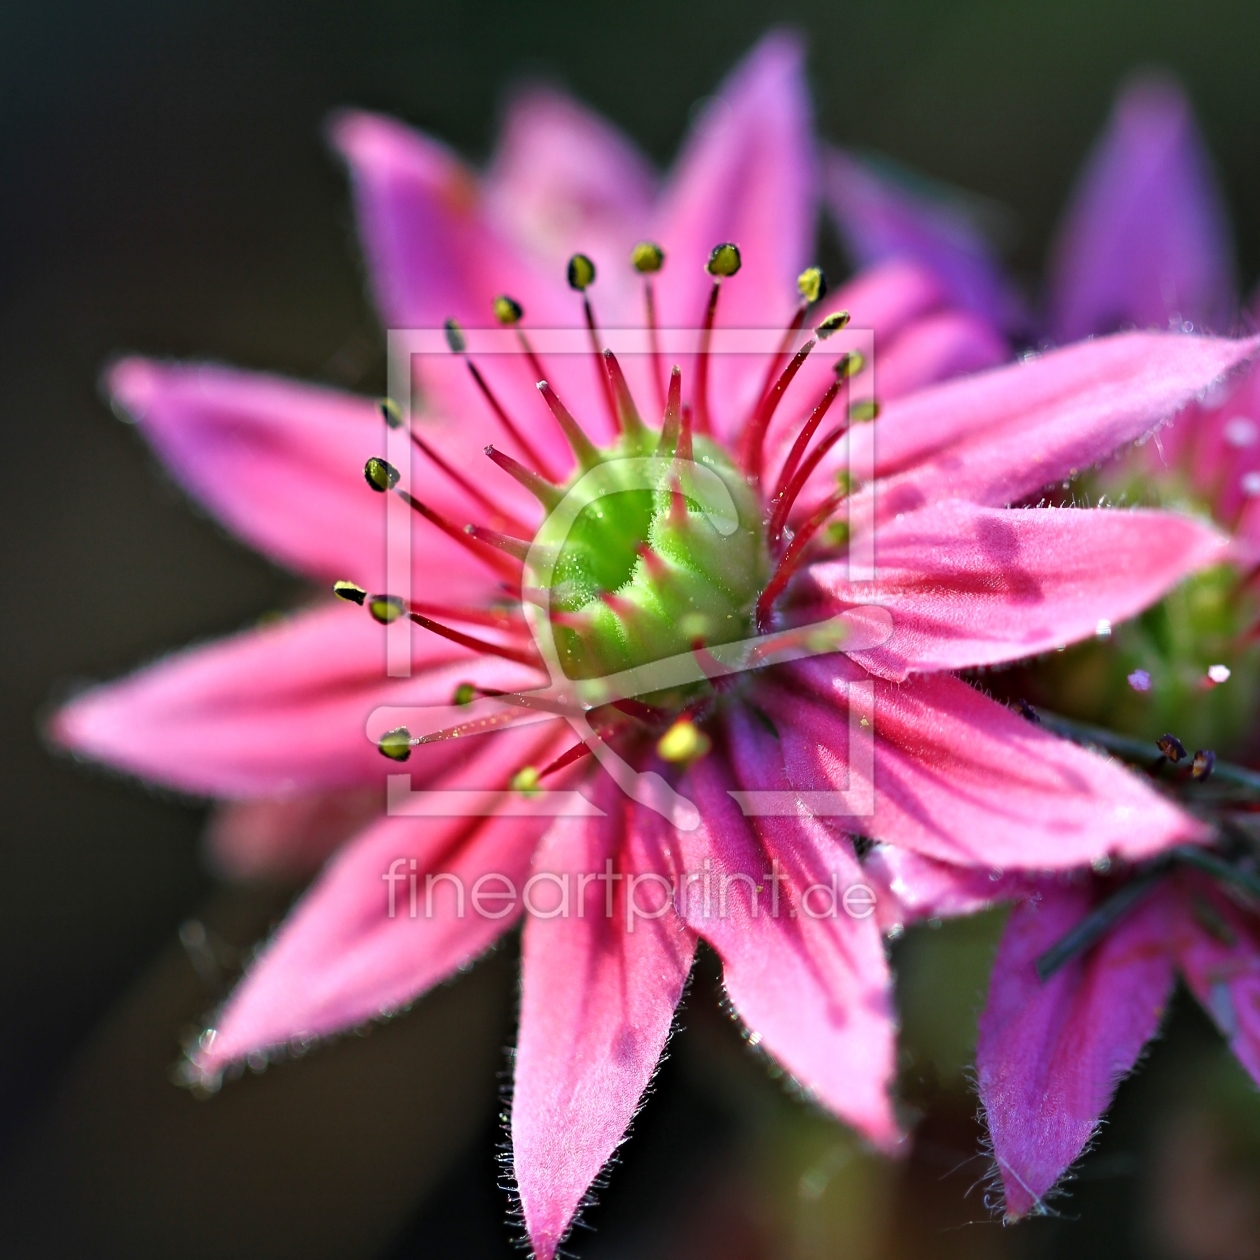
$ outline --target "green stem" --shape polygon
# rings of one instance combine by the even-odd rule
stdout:
[[[1247,892],[1254,897],[1260,898],[1260,876],[1240,868],[1224,860],[1210,851],[1202,849],[1196,846],[1184,845],[1173,850],[1173,856],[1182,863],[1200,870],[1220,880],[1231,883]]]

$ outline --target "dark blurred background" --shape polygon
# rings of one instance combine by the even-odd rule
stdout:
[[[495,1167],[498,1096],[514,1008],[512,947],[405,1016],[198,1101],[167,1080],[177,1049],[296,890],[218,887],[199,857],[200,809],[52,757],[37,733],[42,709],[79,680],[112,676],[175,645],[234,629],[295,597],[297,587],[190,510],[96,395],[100,366],[119,351],[216,358],[370,390],[383,370],[343,180],[320,139],[328,110],[350,102],[396,113],[480,159],[488,154],[505,88],[521,76],[552,77],[618,121],[662,164],[671,157],[695,103],[770,24],[792,22],[807,32],[820,129],[827,138],[876,149],[1009,207],[1011,263],[1031,281],[1072,178],[1124,75],[1145,64],[1171,68],[1190,90],[1229,199],[1247,288],[1260,264],[1260,8],[1250,1],[857,0],[810,3],[329,3],[268,0],[16,4],[0,6],[0,368],[5,586],[0,894],[0,1254],[30,1256],[486,1257],[513,1254]],[[965,1066],[994,927],[983,921],[912,935],[898,950],[906,1017],[903,1093],[924,1115],[912,1159],[897,1169],[867,1158],[839,1128],[790,1101],[714,1010],[714,967],[706,962],[657,1090],[606,1196],[572,1246],[583,1257],[1139,1256],[1231,1260],[1260,1255],[1260,1199],[1254,1094],[1186,1003],[1142,1074],[1124,1087],[1112,1123],[1055,1218],[1005,1230],[989,1211]]]

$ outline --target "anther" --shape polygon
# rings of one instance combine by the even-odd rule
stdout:
[[[851,317],[849,312],[842,310],[827,317],[815,329],[817,337],[821,340],[825,340],[848,325]]]
[[[491,445],[484,448],[484,453],[499,467],[511,476],[537,499],[548,512],[554,511],[564,497],[560,488],[510,456]]]
[[[540,772],[532,766],[525,766],[513,775],[510,781],[510,789],[526,796],[536,795],[539,791]]]
[[[457,354],[464,354],[467,348],[466,341],[462,328],[454,318],[447,318],[444,323],[445,338],[451,352]]]
[[[390,595],[377,595],[371,597],[367,603],[368,612],[379,624],[389,624],[395,621],[407,611],[405,602],[399,597]]]
[[[1211,750],[1197,750],[1194,755],[1190,769],[1190,778],[1196,781],[1206,780],[1213,772],[1216,760],[1215,753]]]
[[[384,397],[378,400],[378,408],[389,428],[398,429],[404,427],[404,418],[398,405],[392,398]]]
[[[823,270],[815,265],[804,270],[797,278],[797,289],[806,303],[815,304],[824,298],[828,290],[827,281]]]
[[[369,486],[379,493],[384,493],[396,487],[400,479],[400,472],[387,461],[373,456],[366,463],[364,469],[364,476]]]
[[[576,291],[583,292],[593,283],[596,277],[596,269],[592,260],[584,254],[578,253],[570,257],[567,267],[567,280],[570,287]]]
[[[345,580],[339,580],[334,583],[332,588],[334,595],[343,600],[362,606],[368,594],[364,589],[353,583]]]
[[[600,453],[546,381],[537,381],[537,386],[562,431],[574,454],[583,469],[590,469],[600,462]]]
[[[880,413],[880,405],[877,400],[870,399],[859,401],[853,404],[849,411],[849,418],[854,423],[867,423],[877,418]]]
[[[632,265],[637,272],[644,275],[654,274],[660,271],[666,258],[664,252],[659,245],[649,241],[641,241],[634,246],[631,256]]]
[[[1187,750],[1180,740],[1174,735],[1166,733],[1156,741],[1157,746],[1166,759],[1174,763],[1179,763],[1187,757]]]
[[[690,763],[706,755],[711,750],[711,740],[690,718],[685,716],[679,718],[660,738],[657,743],[657,753],[665,760],[672,763]]]
[[[865,356],[860,351],[853,351],[845,354],[835,363],[834,368],[837,374],[848,378],[852,378],[862,371],[866,364]]]
[[[494,299],[493,308],[495,317],[500,324],[507,326],[513,326],[520,322],[524,313],[522,305],[508,295],[499,295]]]
[[[408,760],[411,754],[413,741],[409,730],[405,727],[400,727],[392,730],[383,735],[377,744],[378,749],[382,755],[394,761],[401,762]]]
[[[726,242],[716,245],[712,250],[710,256],[705,266],[706,271],[711,275],[718,278],[724,278],[733,276],[741,269],[742,261],[738,246],[733,243]]]
[[[452,697],[452,703],[457,706],[464,707],[472,703],[478,693],[478,688],[471,682],[461,682],[455,688]]]

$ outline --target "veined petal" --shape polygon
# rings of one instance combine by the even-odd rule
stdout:
[[[544,913],[528,917],[524,933],[521,1017],[515,1063],[511,1129],[516,1183],[530,1240],[538,1260],[551,1260],[598,1174],[620,1144],[661,1056],[692,960],[695,939],[670,907],[667,868],[635,838],[643,817],[609,780],[603,778],[596,798],[606,818],[559,820],[541,844],[533,869],[539,881],[532,903]],[[627,896],[652,917],[627,917]],[[617,879],[590,879],[602,872],[615,872]],[[561,880],[569,881],[564,903],[560,901]],[[626,880],[643,880],[628,892]]]
[[[562,275],[568,258],[579,249],[595,261],[599,277],[598,300],[600,314],[612,327],[641,318],[638,277],[628,264],[633,245],[648,233],[658,179],[650,162],[620,129],[567,94],[550,87],[533,87],[517,95],[509,104],[495,155],[484,179],[489,214],[503,233],[537,258],[554,276]]]
[[[1182,976],[1252,1079],[1260,1085],[1260,936],[1257,932],[1254,915],[1241,911],[1212,880],[1183,871],[1176,876],[1178,894],[1171,935],[1172,947]]]
[[[1085,470],[1125,446],[1155,431],[1206,389],[1260,353],[1260,338],[1233,340],[1158,333],[1128,333],[1070,346],[1026,361],[935,386],[890,403],[876,424],[857,429],[851,437],[858,467],[872,457],[879,482],[875,489],[877,518],[884,519],[943,498],[964,498],[983,505],[1004,506]],[[826,495],[825,479],[845,457],[841,451],[818,473],[816,500]],[[873,454],[858,449],[873,443]]]
[[[797,301],[795,278],[810,261],[815,229],[816,174],[809,99],[803,73],[803,50],[797,37],[778,31],[767,36],[729,76],[698,120],[665,186],[654,233],[669,259],[656,284],[659,318],[664,328],[700,328],[712,280],[703,267],[714,245],[730,241],[740,246],[743,264],[740,273],[724,285],[717,317],[719,327],[783,329]],[[712,378],[711,397],[716,431],[727,435],[756,401],[764,360],[731,361]],[[689,385],[691,373],[684,363],[684,385]]]
[[[863,862],[863,874],[878,892],[877,915],[881,930],[930,918],[938,919],[967,916],[992,907],[996,904],[1032,890],[1031,878],[1020,873],[1009,873],[973,866],[958,866],[935,860],[911,849],[881,843],[874,846]]]
[[[401,1007],[476,958],[519,917],[519,898],[533,849],[546,828],[548,819],[489,814],[483,817],[385,818],[341,851],[293,911],[229,999],[215,1025],[215,1033],[194,1057],[195,1066],[209,1076],[254,1052],[343,1030]],[[477,752],[443,782],[441,787],[500,791],[520,766],[545,764],[563,737],[550,727],[503,732],[481,742]],[[479,888],[479,878],[493,876]]]
[[[1187,99],[1174,81],[1147,76],[1125,88],[1079,180],[1053,252],[1050,287],[1052,333],[1061,340],[1074,340],[1127,325],[1166,327],[1171,319],[1229,332],[1236,313],[1233,253],[1227,215]]]
[[[1094,509],[990,509],[955,501],[937,504],[881,525],[877,531],[877,576],[874,582],[849,582],[847,562],[818,563],[809,569],[809,579],[838,606],[877,605],[891,612],[895,631],[884,646],[851,655],[879,676],[900,680],[912,672],[968,668],[1025,658],[1094,635],[1100,624],[1123,621],[1154,603],[1191,572],[1226,560],[1229,540],[1211,527],[1171,512]]]
[[[1048,870],[1082,865],[1110,853],[1138,860],[1183,840],[1203,838],[1205,828],[1116,763],[1047,733],[948,674],[916,676],[900,685],[874,679],[874,813],[860,820],[864,833],[954,865],[1004,870]],[[871,677],[839,654],[783,668],[758,686],[757,701],[778,728],[787,775],[797,791],[842,791],[850,788],[849,685]]]
[[[921,178],[901,174],[889,163],[880,164],[837,149],[828,149],[824,156],[823,179],[826,201],[854,265],[865,267],[894,258],[914,259],[940,278],[955,305],[974,313],[994,329],[1008,329],[1027,319],[1022,300],[1007,280],[972,211],[956,191],[938,187]]]
[[[127,412],[180,483],[237,534],[271,558],[319,581],[345,577],[380,592],[385,582],[386,506],[364,482],[362,468],[369,457],[384,455],[386,426],[371,400],[265,375],[202,364],[165,364],[129,358],[113,366],[108,383],[116,405]],[[450,601],[486,599],[496,589],[496,573],[471,559],[465,548],[423,522],[423,546],[413,547],[415,573],[427,586],[438,580]],[[426,468],[425,497],[464,524],[478,508],[450,483]]]
[[[370,715],[380,705],[448,705],[458,684],[469,679],[494,690],[538,686],[539,672],[498,658],[480,657],[424,631],[413,631],[413,677],[390,680],[384,670],[384,630],[362,612],[341,604],[299,613],[280,622],[169,657],[124,680],[90,690],[59,711],[50,725],[53,738],[64,747],[132,774],[190,793],[233,798],[282,797],[369,783],[383,784],[385,774],[397,767],[379,754],[365,730]],[[423,774],[438,770],[457,754],[451,742],[417,748],[409,767]]]
[[[1026,902],[1014,910],[995,959],[987,1004],[980,1017],[977,1055],[978,1085],[1005,1194],[1008,1220],[1041,1208],[1044,1198],[1087,1145],[1121,1078],[1131,1070],[1146,1043],[1156,1033],[1172,987],[1173,971],[1166,944],[1167,904],[1160,894],[1136,909],[1084,956],[1070,961],[1043,984],[1035,971],[1036,959],[1060,940],[1092,907],[1089,888],[1046,885],[1039,901]]]
[[[683,869],[706,874],[680,891],[682,911],[693,928],[714,946],[722,959],[725,988],[755,1042],[779,1062],[810,1095],[883,1148],[893,1150],[900,1138],[887,1095],[894,1069],[894,1025],[890,981],[878,927],[868,900],[853,901],[856,914],[846,910],[846,893],[865,882],[848,842],[811,817],[746,819],[728,793],[730,789],[791,791],[776,741],[745,715],[735,714],[728,723],[733,772],[715,755],[697,764],[686,781],[704,820],[696,832],[676,834]]]

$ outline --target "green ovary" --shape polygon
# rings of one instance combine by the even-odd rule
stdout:
[[[729,491],[739,522],[733,532],[723,535],[694,499],[688,498],[685,514],[673,508],[674,472],[663,472],[657,489],[617,489],[590,502],[570,527],[553,570],[551,589],[552,628],[560,664],[570,678],[598,677],[690,651],[698,640],[713,646],[753,635],[755,602],[769,575],[769,560],[758,497],[718,445],[697,436],[694,446],[694,461],[715,473]],[[634,453],[615,449],[601,452],[604,463],[615,469],[619,455]],[[671,704],[686,703],[683,695],[647,699]]]

